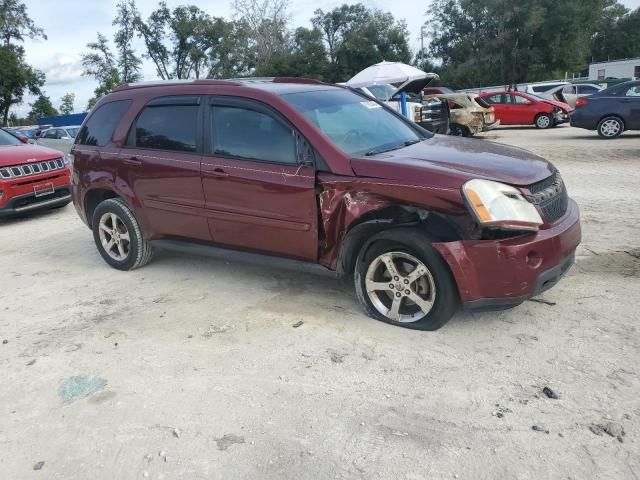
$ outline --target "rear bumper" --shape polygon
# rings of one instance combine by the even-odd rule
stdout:
[[[0,182],[0,188],[2,195],[0,202],[0,217],[15,215],[43,209],[53,208],[67,204],[71,201],[71,191],[69,174],[67,169],[54,177],[40,176],[21,178],[6,182]]]
[[[576,109],[570,116],[570,125],[574,127],[586,129],[591,130],[596,130],[597,126],[597,122],[598,121],[594,120],[595,116],[590,116],[585,114],[582,109]]]
[[[459,241],[433,244],[447,262],[457,283],[461,300],[466,308],[485,309],[507,308],[517,305],[551,287],[563,276],[573,263],[574,253],[581,239],[578,205],[570,199],[567,212],[561,220],[550,228],[538,232],[501,240]]]
[[[492,130],[497,127],[500,126],[500,120],[496,120],[492,123],[484,123],[482,131],[488,131]]]

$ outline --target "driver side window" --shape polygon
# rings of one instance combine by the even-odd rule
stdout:
[[[627,91],[627,92],[625,96],[630,97],[640,97],[640,85],[632,87]]]
[[[278,163],[297,164],[295,136],[293,130],[282,122],[270,115],[251,109],[233,106],[214,106],[211,110],[211,131],[213,150],[214,155],[243,159]]]

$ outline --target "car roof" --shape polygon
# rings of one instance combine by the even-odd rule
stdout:
[[[281,95],[293,93],[339,89],[344,88],[336,85],[309,78],[275,77],[261,78],[256,77],[252,78],[244,78],[221,80],[176,80],[130,83],[122,85],[116,88],[113,92],[118,92],[139,89],[152,89],[173,86],[185,85],[200,86],[228,86],[245,87],[263,90],[276,95]]]

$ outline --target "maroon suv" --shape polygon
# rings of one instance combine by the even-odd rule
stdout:
[[[301,79],[277,79],[246,81],[203,81],[125,85],[100,100],[84,123],[73,148],[73,200],[78,213],[92,230],[97,248],[107,263],[122,271],[142,266],[151,259],[156,240],[175,240],[217,245],[316,262],[354,281],[357,296],[365,311],[376,319],[415,329],[435,329],[443,325],[461,304],[470,309],[497,309],[516,305],[554,285],[572,264],[581,237],[577,204],[569,198],[559,172],[549,162],[523,150],[492,143],[431,134],[377,102],[347,88]]]

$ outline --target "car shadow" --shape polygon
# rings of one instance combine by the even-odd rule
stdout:
[[[68,205],[64,205],[66,206],[56,208],[52,208],[44,210],[37,210],[26,213],[22,213],[9,216],[5,217],[0,217],[0,226],[7,225],[17,224],[39,219],[45,218],[56,215],[66,208],[68,208]]]

